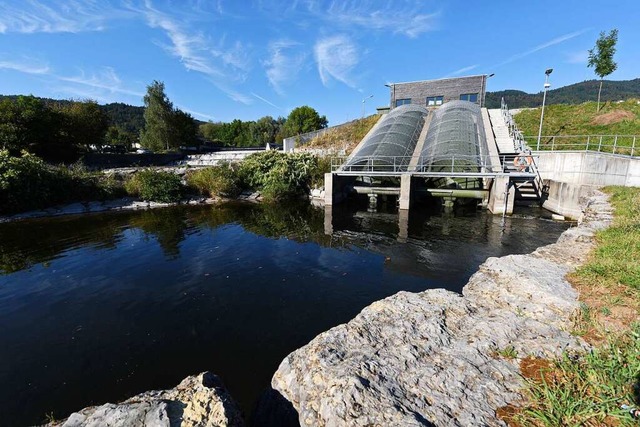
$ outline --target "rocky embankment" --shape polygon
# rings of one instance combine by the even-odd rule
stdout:
[[[531,254],[489,258],[470,279],[461,295],[443,290],[430,290],[420,293],[402,292],[372,304],[351,321],[321,334],[305,346],[290,354],[282,363],[272,379],[272,388],[292,405],[302,426],[496,426],[505,424],[495,415],[498,408],[519,401],[523,382],[519,369],[519,360],[525,356],[558,357],[563,350],[582,350],[588,345],[571,334],[572,318],[579,309],[578,294],[565,279],[566,274],[585,261],[594,244],[594,232],[611,224],[611,208],[604,193],[595,192],[580,202],[584,213],[579,225],[564,232],[556,243],[540,248]]]
[[[67,427],[78,427],[101,426],[120,427],[137,426],[172,427],[176,426],[185,427],[220,427],[224,426],[239,427],[244,425],[239,409],[224,387],[220,379],[209,371],[195,376],[189,376],[173,389],[160,391],[151,391],[140,394],[118,404],[109,403],[99,406],[89,407],[73,414],[64,421],[53,423],[48,426]]]

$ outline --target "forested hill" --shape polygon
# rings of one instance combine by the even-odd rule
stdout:
[[[144,107],[138,106],[134,106],[122,103],[112,103],[99,106],[109,116],[110,124],[118,127],[128,132],[131,132],[137,135],[144,125],[144,119],[143,115],[144,111]],[[60,100],[45,98],[37,98],[46,103],[64,104],[72,101],[67,100]],[[6,98],[11,99],[17,98],[17,95],[0,95],[0,102]]]
[[[548,91],[546,104],[577,104],[589,101],[596,101],[600,80],[590,80],[554,89]],[[489,108],[499,108],[502,96],[510,108],[537,107],[541,105],[543,96],[542,92],[531,94],[517,90],[503,90],[505,91],[486,92],[486,106]],[[601,97],[602,101],[612,101],[625,100],[631,98],[640,98],[640,78],[631,80],[621,81],[604,80]]]

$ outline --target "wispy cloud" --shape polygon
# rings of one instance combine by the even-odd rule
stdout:
[[[557,45],[574,38],[579,36],[590,30],[590,28],[586,28],[581,30],[566,34],[555,38],[526,51],[516,54],[510,57],[504,61],[495,66],[501,66],[515,61],[552,46]]]
[[[271,42],[268,47],[269,53],[269,59],[264,61],[265,71],[269,83],[278,94],[284,95],[283,87],[286,83],[294,80],[299,72],[303,64],[306,57],[305,53],[291,54],[286,53],[300,44],[290,40],[284,39]]]
[[[389,31],[395,34],[402,34],[410,38],[415,38],[426,32],[436,30],[439,13],[435,12],[427,13],[424,8],[426,2],[417,0],[409,0],[389,2],[382,6],[377,2],[364,0],[356,2],[333,1],[324,9],[319,2],[311,1],[307,3],[309,10],[315,13],[318,17],[333,23],[351,27],[356,26],[372,30]]]
[[[24,59],[20,61],[16,60],[0,60],[0,69],[4,69],[16,71],[29,74],[48,74],[51,70],[48,64],[45,64],[28,59]]]
[[[187,70],[202,73],[219,89],[227,94],[232,100],[246,104],[250,104],[252,100],[247,96],[240,93],[232,88],[233,83],[245,81],[249,67],[249,62],[244,52],[243,45],[238,42],[234,43],[231,48],[226,48],[223,37],[216,46],[201,32],[195,32],[187,30],[187,25],[178,21],[169,15],[155,8],[150,0],[145,0],[145,6],[141,11],[145,17],[149,26],[163,30],[171,44],[161,46],[171,55],[178,58]]]
[[[586,50],[574,52],[567,54],[567,57],[566,62],[572,64],[586,64],[588,61],[588,53],[587,49]]]
[[[454,71],[446,75],[445,77],[448,77],[460,75],[466,73],[475,69],[479,67],[479,64],[475,64],[473,65],[467,66]]]
[[[279,110],[282,110],[282,108],[276,105],[270,101],[259,95],[255,93],[251,92],[251,95],[269,105]]]
[[[124,87],[121,80],[112,67],[104,67],[99,72],[88,74],[83,70],[80,70],[78,74],[74,76],[54,76],[58,79],[64,82],[74,84],[108,92],[111,93],[118,93],[142,98],[144,93]]]
[[[181,110],[185,112],[190,114],[195,117],[198,118],[198,117],[209,121],[215,121],[216,119],[215,117],[208,114],[195,111],[190,109],[184,108],[182,106],[178,106]]]
[[[125,13],[113,7],[107,2],[96,0],[77,0],[55,1],[25,0],[18,2],[19,6],[14,6],[4,3],[0,4],[2,11],[0,15],[0,33],[24,33],[28,34],[41,32],[46,33],[58,33],[63,32],[76,33],[86,31],[99,31],[104,29],[108,20]]]
[[[317,64],[318,70],[322,83],[327,86],[331,78],[339,81],[351,87],[355,87],[351,75],[353,69],[359,62],[358,51],[354,43],[346,35],[337,35],[324,38],[317,41],[314,48],[314,54]]]

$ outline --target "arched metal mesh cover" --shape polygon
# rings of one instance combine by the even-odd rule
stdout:
[[[486,139],[480,107],[476,104],[468,101],[456,101],[443,104],[433,115],[420,156],[418,170],[425,172],[479,172],[484,163],[483,159],[487,152]]]
[[[423,106],[407,104],[395,108],[383,118],[374,131],[364,141],[361,147],[347,163],[345,167],[358,170],[361,165],[363,170],[398,171],[406,171],[428,113],[427,109]]]

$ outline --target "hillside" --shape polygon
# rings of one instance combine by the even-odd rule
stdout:
[[[569,105],[559,104],[546,106],[542,132],[542,136],[597,135],[612,135],[603,139],[602,145],[612,145],[603,151],[611,151],[615,139],[616,147],[630,147],[633,143],[633,135],[640,135],[640,101],[636,99],[632,99],[622,102],[608,102],[596,113],[596,102],[588,102],[576,105]],[[540,108],[523,110],[514,116],[515,121],[531,146],[536,144],[540,119]],[[587,138],[555,138],[555,144],[555,148],[575,149],[584,148]],[[554,142],[551,138],[542,138],[542,149]],[[599,137],[590,139],[591,144],[599,144]],[[583,146],[558,146],[558,144],[579,144]],[[640,147],[640,137],[636,137],[636,147]],[[630,150],[623,150],[624,154]]]
[[[309,142],[300,147],[299,151],[310,150],[321,150],[327,152],[341,152],[343,149],[348,156],[351,152],[377,122],[381,116],[373,115],[365,118],[353,120],[352,122],[332,128],[328,128],[327,131],[309,141]]]
[[[547,91],[547,104],[577,104],[596,100],[599,84],[599,80],[589,80]],[[504,91],[486,92],[486,104],[487,108],[499,108],[502,96],[510,108],[538,107],[542,104],[543,92],[532,94],[517,90],[502,90]],[[633,98],[640,98],[640,78],[631,80],[619,81],[604,80],[601,97],[602,101],[614,101],[625,100]]]

